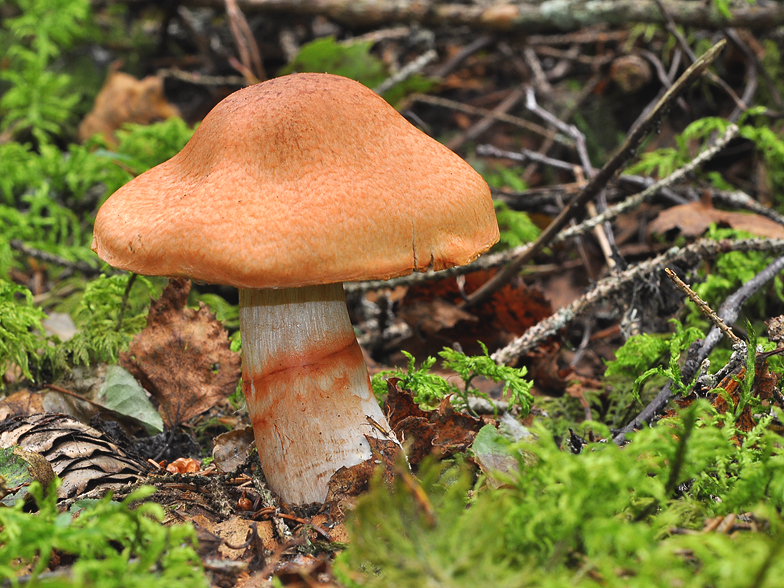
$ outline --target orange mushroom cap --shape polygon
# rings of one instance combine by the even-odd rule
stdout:
[[[147,275],[188,276],[198,280],[244,288],[290,287],[369,279],[385,279],[431,268],[437,270],[470,262],[498,240],[499,234],[489,189],[481,176],[458,156],[411,125],[379,96],[354,80],[327,74],[294,74],[258,84],[231,94],[211,111],[179,154],[128,183],[105,201],[96,218],[93,250],[112,266]]]

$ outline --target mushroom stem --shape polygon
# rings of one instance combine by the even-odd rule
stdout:
[[[364,359],[348,316],[342,283],[295,288],[240,290],[240,320],[243,348],[243,389],[254,430],[261,465],[270,487],[286,502],[300,504],[325,501],[330,477],[342,466],[350,467],[369,459],[372,455],[366,436],[390,440],[371,420],[386,428],[386,420],[373,394]]]

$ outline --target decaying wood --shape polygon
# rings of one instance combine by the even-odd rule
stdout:
[[[557,0],[486,4],[442,3],[420,0],[237,0],[238,7],[246,13],[280,13],[310,16],[323,15],[341,24],[353,26],[377,26],[403,22],[428,25],[465,26],[487,30],[523,33],[540,33],[548,30],[566,32],[599,24],[622,26],[632,23],[665,24],[667,21],[654,0],[612,0],[601,2],[586,2],[582,0]],[[711,29],[738,27],[769,30],[784,24],[784,4],[779,2],[762,5],[741,3],[732,6],[730,19],[725,18],[713,3],[696,0],[668,0],[665,4],[668,13],[676,24]],[[223,8],[224,0],[185,0],[182,5]],[[143,0],[126,0],[126,3],[139,3]],[[107,0],[100,0],[95,4],[106,4]]]

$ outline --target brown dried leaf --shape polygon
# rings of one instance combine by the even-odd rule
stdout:
[[[120,363],[159,401],[159,411],[167,427],[173,427],[194,417],[209,409],[234,391],[240,376],[241,363],[240,356],[230,350],[227,332],[203,303],[197,311],[185,307],[190,285],[188,279],[172,279],[159,300],[152,302],[147,321],[147,327],[132,340],[129,351],[121,354]]]
[[[394,478],[396,463],[400,457],[400,447],[391,440],[384,440],[366,436],[373,455],[370,459],[351,467],[342,467],[333,474],[328,484],[328,492],[321,512],[327,512],[332,520],[342,521],[346,512],[352,508],[356,502],[357,497],[368,490],[370,482],[377,470],[381,468],[384,481],[391,487]]]
[[[385,405],[388,422],[398,438],[406,449],[409,462],[413,465],[420,463],[423,459],[435,451],[440,455],[445,457],[464,450],[472,443],[477,433],[486,422],[466,414],[456,412],[452,406],[449,398],[443,399],[438,408],[432,411],[423,411],[416,404],[410,391],[399,388],[399,379],[393,378],[388,381],[388,394]]]
[[[0,400],[0,421],[8,417],[38,414],[44,412],[43,403],[43,395],[39,393],[31,391],[27,389],[22,389]]]
[[[253,427],[249,425],[245,427],[239,428],[222,434],[215,438],[212,455],[214,463],[219,471],[226,473],[231,473],[247,459],[254,442],[254,434]]]
[[[684,235],[688,237],[696,237],[701,235],[714,223],[725,225],[737,230],[741,230],[758,236],[770,238],[784,238],[784,227],[773,221],[760,215],[751,213],[732,212],[715,209],[710,203],[702,200],[672,207],[662,212],[649,226],[649,233],[663,233],[676,228]]]
[[[413,328],[427,336],[431,336],[445,329],[451,329],[463,322],[479,322],[477,317],[460,309],[455,305],[440,298],[426,301],[418,300],[401,309],[401,318]]]
[[[84,141],[98,133],[102,134],[110,144],[117,145],[113,134],[126,123],[147,124],[180,115],[178,109],[167,101],[164,92],[162,77],[152,76],[139,80],[128,74],[115,71],[110,74],[98,95],[92,110],[83,120],[78,131],[80,141]]]
[[[477,433],[486,423],[480,419],[454,410],[450,398],[444,398],[437,409],[430,413],[430,420],[434,423],[435,436],[433,440],[433,446],[439,448],[444,456],[452,455],[466,450],[472,443]]]
[[[265,549],[274,550],[279,546],[274,536],[272,521],[263,521],[257,522],[235,516],[221,522],[214,522],[202,514],[197,514],[189,518],[197,530],[203,529],[209,533],[221,539],[221,543],[217,548],[218,556],[238,561],[246,561],[254,557],[250,550],[251,544],[236,550],[229,546],[240,546],[246,542],[252,525],[256,524],[256,533],[261,540]],[[201,552],[202,557],[215,554]]]
[[[462,293],[456,280],[445,280],[410,287],[400,305],[400,315],[412,328],[416,335],[401,346],[416,356],[434,355],[444,347],[458,341],[467,354],[477,354],[483,352],[476,341],[482,341],[492,350],[507,344],[514,337],[523,334],[527,329],[552,313],[551,307],[540,290],[526,287],[522,282],[508,284],[484,303],[467,313],[456,306],[463,300],[463,294],[470,295],[494,275],[494,270],[483,270],[466,275]],[[427,337],[419,337],[420,333]]]
[[[372,458],[349,468],[342,467],[333,474],[328,483],[328,491],[322,511],[328,513],[331,520],[343,520],[347,512],[353,508],[359,496],[368,490],[370,481],[375,473],[377,465]]]

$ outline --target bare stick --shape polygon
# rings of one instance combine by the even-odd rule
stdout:
[[[249,85],[266,79],[266,73],[264,69],[259,49],[249,25],[236,0],[224,0],[231,32],[238,50],[243,67],[242,71]]]
[[[734,343],[742,342],[727,325],[705,301],[701,299],[693,289],[679,278],[675,272],[667,267],[663,270],[670,280],[683,292],[716,327]]]
[[[538,163],[566,171],[573,172],[576,166],[572,163],[552,158],[538,152],[526,149],[520,149],[516,152],[503,151],[492,145],[479,145],[476,149],[476,154],[480,156],[503,158],[522,163],[533,162]]]
[[[464,60],[478,51],[491,44],[496,38],[490,34],[483,34],[476,38],[475,40],[464,47],[433,73],[433,77],[439,78],[443,78],[456,69]]]
[[[722,40],[711,48],[699,59],[676,81],[649,115],[629,136],[621,147],[589,182],[581,194],[569,204],[540,235],[536,242],[480,288],[461,304],[460,308],[468,308],[486,300],[518,274],[522,266],[544,247],[549,244],[558,232],[573,218],[583,210],[588,201],[592,200],[606,185],[610,179],[634,154],[646,136],[655,129],[673,101],[697,79],[720,53],[727,41]]]
[[[495,115],[505,113],[512,109],[524,96],[524,90],[521,86],[513,90],[500,104],[484,117],[458,136],[445,144],[451,151],[456,151],[463,146],[466,142],[474,139],[491,127],[496,120]]]
[[[156,75],[174,78],[191,84],[205,86],[239,86],[243,87],[248,85],[246,78],[242,76],[217,76],[203,75],[198,73],[185,71],[174,68],[167,68],[156,71]]]
[[[418,73],[438,56],[435,50],[431,49],[426,52],[403,67],[397,72],[385,80],[373,90],[378,94],[382,94],[398,84]]]
[[[755,65],[757,70],[761,72],[762,76],[765,81],[772,99],[779,109],[784,108],[784,103],[773,80],[757,56],[740,37],[736,29],[730,27],[724,30],[725,35],[736,44],[751,62]]]
[[[562,241],[591,230],[594,226],[612,219],[627,211],[637,207],[645,201],[649,199],[664,188],[673,184],[711,158],[723,148],[739,131],[737,125],[730,125],[722,136],[685,166],[677,170],[665,178],[655,183],[640,193],[631,196],[622,202],[608,208],[602,213],[593,218],[588,219],[576,227],[564,230],[553,239],[554,243]]]
[[[688,58],[692,63],[696,61],[696,56],[684,36],[680,33],[672,16],[669,11],[665,6],[662,0],[654,0],[656,3],[665,20],[667,30],[675,37],[679,45]],[[745,111],[748,107],[746,103],[738,97],[736,92],[722,79],[710,71],[706,73],[706,77],[721,87],[733,100],[736,104],[736,110],[741,112]],[[736,121],[739,114],[735,118],[731,118],[732,122]]]
[[[433,24],[445,27],[468,26],[477,29],[503,31],[508,34],[519,33],[539,33],[543,30],[567,32],[598,24],[609,24],[617,26],[634,23],[651,24],[664,24],[665,20],[652,0],[611,0],[600,2],[586,2],[582,0],[564,0],[556,5],[551,2],[525,2],[501,4],[489,3],[445,3],[423,0],[369,0],[365,2],[346,0],[238,0],[238,5],[247,13],[283,13],[302,16],[323,15],[341,24],[366,27],[385,26],[395,23]],[[667,0],[668,11],[677,24],[715,30],[731,27],[771,30],[784,24],[784,5],[780,2],[732,5],[730,17],[726,18],[712,2],[697,2],[693,0]],[[183,0],[182,5],[221,8],[224,0]],[[125,0],[125,4],[137,4],[148,0]],[[109,0],[93,0],[96,5],[106,5]]]
[[[13,238],[9,243],[12,248],[26,255],[35,259],[77,271],[89,276],[99,275],[101,270],[85,262],[74,262],[57,255],[37,249],[28,246],[21,241]]]
[[[749,210],[766,217],[779,224],[784,226],[784,215],[762,204],[744,192],[739,190],[731,192],[715,190],[711,192],[711,198],[731,207],[742,208]]]
[[[629,197],[621,203],[609,207],[606,211],[575,226],[565,229],[553,238],[552,243],[556,244],[591,231],[594,227],[636,207],[684,176],[712,157],[732,139],[738,131],[737,125],[730,125],[724,135],[686,165],[665,178],[656,182],[641,192]],[[478,270],[496,267],[508,263],[526,252],[533,245],[529,243],[499,253],[484,255],[471,264],[460,266],[437,272],[416,273],[386,281],[374,281],[346,284],[346,291],[354,292],[393,287],[400,285],[409,285],[464,275]],[[732,201],[766,216],[784,225],[784,216],[758,203],[742,192],[720,193],[728,201],[732,196]],[[480,146],[476,152],[482,155],[494,155],[515,160],[523,155],[499,150],[491,146]],[[551,159],[534,152],[529,153],[543,162]]]
[[[518,117],[503,113],[495,113],[486,109],[478,108],[455,101],[440,97],[421,94],[414,94],[408,97],[407,101],[414,102],[419,102],[450,109],[467,114],[477,116],[491,116],[499,121],[514,125],[545,137],[549,135],[549,131],[545,128],[537,124]],[[573,146],[573,142],[562,135],[557,135],[555,140],[566,146]]]

